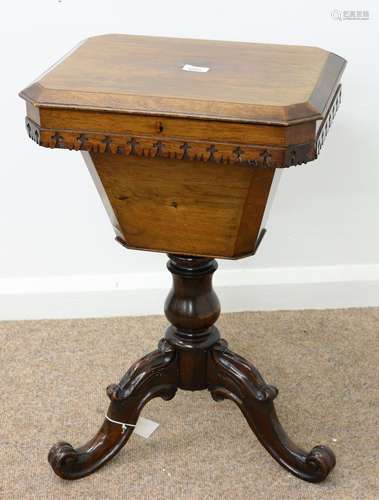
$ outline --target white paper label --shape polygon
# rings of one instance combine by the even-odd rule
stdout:
[[[159,427],[159,424],[151,420],[147,419],[143,417],[139,417],[134,432],[138,435],[144,438],[149,438],[152,433]]]
[[[198,66],[194,66],[190,64],[185,64],[182,68],[182,70],[187,71],[204,73],[209,71],[210,68],[208,67]]]

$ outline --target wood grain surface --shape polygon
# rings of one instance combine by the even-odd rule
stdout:
[[[346,61],[340,57],[321,49],[310,47],[122,35],[104,35],[87,39],[21,93],[27,108],[26,126],[28,134],[36,143],[45,147],[83,151],[88,166],[120,242],[130,248],[208,257],[240,258],[254,253],[275,169],[309,162],[317,158],[341,100],[340,80]],[[185,65],[208,69],[202,72],[182,70]]]
[[[118,111],[125,113],[151,114],[286,125],[297,122],[321,119],[330,97],[337,85],[345,65],[344,59],[327,51],[312,47],[183,39],[179,38],[147,37],[115,34],[93,37],[85,40],[42,77],[22,92],[21,96],[39,106]],[[185,64],[210,68],[207,72],[201,73],[182,70]]]
[[[105,205],[117,235],[131,248],[197,255],[208,255],[231,258],[253,253],[274,172],[273,168],[251,168],[241,165],[231,170],[227,165],[206,164],[200,168],[195,162],[183,161],[167,161],[163,159],[139,158],[100,153],[85,154],[86,162]]]

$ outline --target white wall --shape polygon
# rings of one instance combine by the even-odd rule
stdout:
[[[224,310],[379,305],[379,235],[377,222],[379,202],[379,166],[376,152],[379,78],[376,57],[379,33],[374,0],[357,1],[351,6],[339,1],[310,4],[301,0],[283,2],[217,1],[140,0],[136,2],[94,0],[83,1],[23,0],[2,5],[0,38],[2,74],[1,79],[2,106],[1,137],[3,142],[0,170],[0,319],[89,316],[120,314],[160,313],[169,282],[164,255],[125,250],[115,243],[112,229],[80,154],[68,151],[41,149],[27,138],[24,128],[24,103],[16,94],[84,37],[110,32],[321,46],[349,60],[343,79],[343,101],[319,158],[314,164],[287,169],[283,174],[269,220],[268,231],[257,256],[234,262],[222,261],[215,281],[219,286]],[[331,9],[352,9],[370,10],[370,21],[334,21],[331,16]]]

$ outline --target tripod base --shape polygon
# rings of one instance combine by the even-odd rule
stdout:
[[[151,399],[159,396],[166,400],[173,398],[178,388],[186,390],[208,390],[216,401],[230,399],[237,404],[260,442],[278,463],[300,479],[312,482],[319,482],[325,479],[335,464],[335,456],[328,447],[320,445],[315,447],[308,453],[294,444],[285,433],[277,417],[273,402],[279,391],[275,387],[267,384],[254,366],[245,359],[229,350],[226,341],[220,339],[218,331],[213,325],[219,314],[219,302],[212,288],[211,277],[217,266],[215,260],[190,257],[170,256],[168,267],[174,278],[174,285],[166,301],[165,312],[172,325],[168,329],[164,338],[159,342],[158,349],[139,360],[130,368],[118,384],[109,386],[107,392],[111,402],[106,419],[95,437],[83,446],[76,449],[66,442],[56,443],[49,452],[49,461],[56,474],[65,479],[76,479],[91,474],[117,454],[129,439],[143,407]]]

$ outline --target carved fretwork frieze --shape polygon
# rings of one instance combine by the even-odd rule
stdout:
[[[26,128],[28,135],[32,140],[38,144],[40,144],[40,129],[38,125],[28,118],[26,118]]]
[[[307,144],[293,145],[288,146],[285,152],[284,162],[283,167],[287,167],[296,165],[300,165],[312,160],[315,159],[315,149],[313,145],[305,143]]]
[[[52,148],[60,148],[72,150],[83,150],[96,153],[111,153],[129,156],[150,157],[157,157],[170,159],[217,163],[218,164],[240,164],[252,167],[276,168],[288,166],[302,162],[310,161],[312,159],[313,144],[291,146],[291,153],[295,151],[296,162],[289,163],[293,156],[288,156],[287,149],[283,147],[271,147],[256,145],[248,145],[224,143],[210,143],[202,141],[185,141],[175,138],[160,138],[148,136],[135,136],[115,134],[106,134],[68,130],[55,130],[42,128],[27,117],[26,126],[29,136],[41,146]],[[301,154],[296,153],[299,150]]]
[[[332,122],[340,105],[341,101],[341,84],[337,89],[337,90],[332,100],[328,110],[321,124],[317,133],[315,148],[316,157],[317,157],[325,140],[327,134],[330,128]]]
[[[339,87],[327,113],[319,129],[316,141],[292,145],[285,147],[217,142],[211,142],[196,140],[185,140],[175,137],[157,137],[146,135],[135,135],[103,133],[79,130],[62,130],[42,128],[28,117],[26,117],[26,126],[29,137],[42,146],[52,148],[59,148],[73,150],[83,150],[96,153],[108,153],[151,158],[156,157],[179,160],[189,161],[210,162],[220,164],[240,164],[252,167],[277,168],[303,164],[313,160],[317,157],[341,100],[341,92]]]

